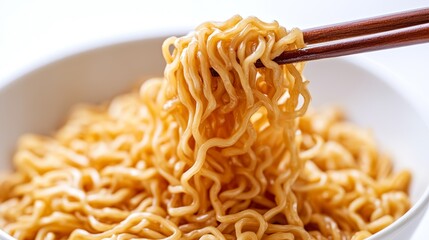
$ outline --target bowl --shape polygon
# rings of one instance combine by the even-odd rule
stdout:
[[[51,134],[63,123],[68,112],[73,105],[84,102],[95,103],[103,102],[129,89],[139,80],[155,76],[162,76],[165,63],[162,58],[161,45],[165,36],[151,37],[146,36],[105,44],[89,49],[77,51],[67,56],[58,58],[46,64],[28,72],[0,87],[0,169],[12,169],[11,158],[19,136],[28,132],[44,134]],[[381,147],[393,155],[396,168],[409,168],[414,175],[410,192],[413,206],[405,215],[383,230],[374,235],[369,239],[409,239],[424,215],[429,197],[429,177],[427,173],[429,166],[429,152],[426,145],[429,141],[429,128],[426,120],[421,117],[412,95],[404,93],[398,84],[398,80],[386,71],[360,57],[348,57],[312,62],[307,65],[305,74],[310,81],[310,88],[313,98],[312,106],[333,105],[342,107],[350,119],[360,125],[372,129]],[[11,237],[0,231],[0,239],[12,239]]]

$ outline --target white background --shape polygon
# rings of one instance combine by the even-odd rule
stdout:
[[[398,11],[429,6],[429,0],[360,0],[356,1],[340,0],[285,0],[281,1],[253,0],[214,0],[210,1],[182,0],[169,1],[163,0],[146,1],[142,0],[125,0],[119,1],[97,0],[93,1],[75,0],[71,1],[49,0],[34,1],[26,0],[0,0],[0,87],[26,71],[33,69],[51,60],[79,49],[83,49],[114,40],[164,32],[175,29],[189,30],[205,20],[224,20],[235,14],[245,16],[254,15],[266,21],[278,20],[284,26],[305,28],[378,15]],[[429,44],[415,46],[365,54],[361,55],[385,70],[391,71],[401,79],[403,88],[414,93],[421,100],[420,107],[425,109],[429,118],[429,66]],[[412,240],[426,239],[429,234],[429,215],[428,212]]]

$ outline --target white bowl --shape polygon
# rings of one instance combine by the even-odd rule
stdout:
[[[105,101],[130,88],[139,79],[162,75],[164,64],[161,53],[161,45],[164,37],[144,38],[124,41],[80,52],[54,61],[27,73],[0,88],[0,169],[8,169],[12,167],[10,159],[19,136],[27,132],[49,134],[60,126],[71,106],[77,103]],[[310,79],[311,90],[313,97],[313,106],[331,104],[342,106],[350,118],[360,125],[373,129],[380,145],[394,156],[396,168],[408,167],[414,175],[411,190],[413,206],[404,216],[369,239],[409,239],[425,212],[429,196],[429,177],[427,173],[429,166],[429,152],[426,145],[429,141],[429,129],[427,124],[413,105],[413,96],[402,94],[398,89],[395,78],[372,64],[355,58],[343,58],[308,63],[305,75]],[[0,239],[12,239],[5,234],[0,231]]]

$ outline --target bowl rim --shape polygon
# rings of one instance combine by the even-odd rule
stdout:
[[[158,29],[152,29],[141,32],[129,33],[131,34],[112,36],[94,40],[73,46],[64,48],[40,58],[33,62],[29,63],[14,71],[3,76],[0,76],[0,92],[2,91],[10,85],[31,74],[38,70],[49,66],[55,63],[72,58],[85,53],[127,44],[144,40],[157,40],[161,38],[167,38],[173,36],[183,36],[193,30],[190,26],[181,26],[179,27],[166,27]]]
[[[180,36],[185,35],[191,30],[188,28],[176,28],[163,29],[122,36],[103,39],[95,41],[59,52],[44,59],[42,59],[37,63],[24,67],[20,70],[8,76],[0,81],[0,95],[4,91],[16,84],[40,69],[47,67],[58,62],[65,61],[72,58],[89,52],[93,52],[114,47],[143,41],[158,40],[172,36]],[[415,110],[418,117],[421,119],[429,130],[429,119],[424,114],[421,96],[412,93],[412,91],[404,85],[397,74],[390,68],[370,58],[360,55],[354,56],[338,57],[338,59],[354,66],[373,75],[391,88],[400,96]],[[429,214],[426,210],[429,199],[429,186],[427,186],[423,193],[406,213],[387,227],[368,238],[373,240],[387,235],[407,224],[409,219],[413,218],[423,210],[425,214]],[[16,240],[1,229],[0,230],[0,239],[5,240]]]

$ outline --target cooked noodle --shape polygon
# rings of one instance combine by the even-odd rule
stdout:
[[[21,138],[14,159],[16,171],[1,182],[0,205],[0,228],[19,239],[245,239],[363,239],[383,229],[405,213],[411,207],[407,192],[411,175],[406,170],[393,174],[391,162],[387,156],[380,153],[370,132],[345,121],[340,111],[333,108],[318,112],[310,111],[305,115],[310,99],[306,80],[302,77],[303,63],[279,65],[271,60],[284,51],[304,47],[302,34],[297,28],[289,31],[275,23],[265,23],[257,19],[236,16],[223,23],[204,23],[186,37],[166,39],[162,49],[167,64],[164,79],[150,79],[143,83],[139,90],[115,98],[106,106],[78,106],[72,112],[66,123],[53,137],[26,135]],[[266,67],[256,69],[254,64],[259,59]],[[210,68],[216,70],[220,77],[211,77]]]

